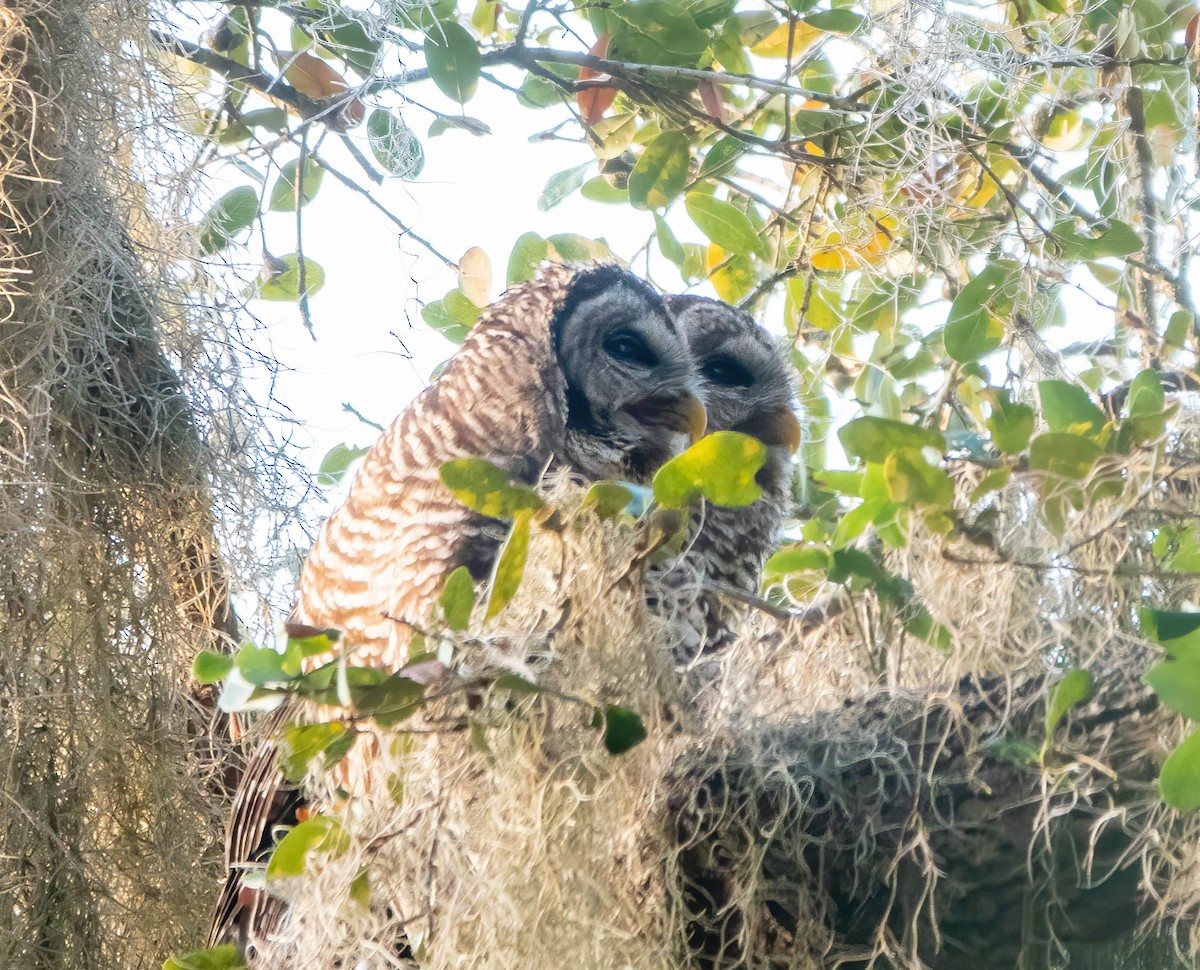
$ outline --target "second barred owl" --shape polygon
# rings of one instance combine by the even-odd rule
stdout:
[[[707,503],[693,514],[692,535],[687,553],[660,580],[673,589],[675,653],[681,662],[720,648],[728,635],[729,611],[718,592],[722,587],[748,593],[757,593],[762,566],[779,541],[781,527],[789,508],[793,453],[800,445],[801,428],[795,413],[790,369],[770,335],[746,313],[720,301],[691,295],[668,298],[668,305],[687,341],[703,385],[709,431],[736,431],[758,439],[768,446],[767,459],[755,478],[763,494],[754,504],[743,508],[717,507]]]
[[[344,502],[323,525],[304,565],[291,623],[343,631],[350,663],[398,670],[405,663],[412,626],[426,623],[446,575],[463,565],[478,579],[487,576],[505,532],[504,524],[472,511],[455,499],[439,478],[441,464],[459,457],[479,457],[503,468],[518,482],[534,486],[549,467],[562,467],[586,479],[615,478],[645,482],[662,463],[704,432],[705,416],[688,347],[660,297],[645,283],[614,265],[550,266],[534,280],[512,288],[484,312],[442,374],[390,426],[365,456]],[[303,798],[283,784],[276,748],[268,742],[250,762],[236,794],[227,835],[227,881],[209,934],[212,944],[233,938],[251,943],[287,913],[282,904],[242,885],[241,869],[270,850],[272,827],[294,822]],[[371,756],[361,745],[346,760]],[[292,710],[282,721],[304,717],[303,711]]]

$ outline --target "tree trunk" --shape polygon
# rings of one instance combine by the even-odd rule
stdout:
[[[192,691],[189,669],[195,650],[237,633],[215,538],[206,470],[212,464],[178,375],[164,349],[163,333],[181,334],[187,322],[162,286],[164,257],[134,238],[142,196],[127,167],[138,151],[128,134],[146,121],[144,66],[121,49],[148,13],[138,4],[105,5],[89,0],[30,0],[0,7],[0,259],[0,588],[5,614],[0,626],[0,792],[0,880],[6,901],[0,921],[0,965],[16,967],[158,967],[168,951],[199,937],[206,911],[221,822],[217,799],[227,747],[208,697]]]

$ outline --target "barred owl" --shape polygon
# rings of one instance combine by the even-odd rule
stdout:
[[[642,481],[686,443],[685,435],[703,430],[703,409],[695,395],[693,371],[684,342],[656,294],[643,282],[612,265],[581,270],[555,266],[531,283],[514,289],[484,313],[441,377],[400,415],[367,454],[343,505],[325,522],[305,563],[292,620],[307,625],[340,629],[355,647],[355,662],[395,669],[402,665],[409,623],[422,623],[446,573],[465,564],[478,580],[488,573],[504,528],[458,503],[439,480],[439,465],[458,456],[482,457],[506,469],[519,483],[534,484],[553,459],[587,479],[616,478]]]
[[[404,665],[411,627],[426,622],[446,574],[463,565],[478,579],[488,574],[504,532],[503,524],[463,507],[440,482],[439,466],[455,457],[480,457],[506,469],[517,482],[534,485],[552,464],[589,479],[612,478],[646,481],[663,462],[704,431],[705,412],[696,394],[698,384],[686,343],[658,295],[645,283],[615,266],[549,267],[534,280],[513,288],[484,312],[443,373],[391,425],[365,456],[344,503],[324,523],[304,566],[291,623],[340,629],[353,649],[350,662],[395,670]],[[235,798],[227,834],[227,879],[210,932],[210,943],[256,937],[287,912],[279,902],[242,886],[241,867],[267,853],[273,826],[294,822],[303,798],[283,783],[274,746],[268,744],[251,760]]]
[[[693,534],[686,554],[660,580],[675,591],[674,649],[678,660],[689,661],[699,654],[720,649],[727,637],[728,613],[717,590],[722,587],[749,593],[757,593],[762,565],[775,546],[788,509],[792,471],[791,454],[799,447],[801,430],[796,414],[789,368],[769,334],[747,314],[720,301],[694,296],[668,297],[668,305],[687,341],[703,385],[710,431],[731,430],[759,439],[768,446],[767,459],[755,478],[764,495],[749,507],[731,508],[707,505],[693,513]]]

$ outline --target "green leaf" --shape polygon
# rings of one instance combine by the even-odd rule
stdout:
[[[1106,417],[1084,388],[1076,384],[1060,380],[1044,380],[1038,384],[1043,417],[1052,432],[1068,432],[1092,435],[1102,430],[1106,422]]]
[[[408,678],[394,674],[377,683],[366,685],[352,690],[353,707],[362,715],[370,717],[382,727],[392,727],[411,717],[421,706],[424,700],[424,686]]]
[[[779,550],[766,561],[763,568],[763,580],[765,584],[794,573],[814,571],[827,572],[833,565],[833,555],[824,546],[807,544],[795,544]]]
[[[1196,731],[1183,741],[1166,759],[1160,771],[1159,786],[1163,800],[1169,805],[1182,811],[1190,811],[1200,807],[1200,731]]]
[[[280,134],[288,129],[288,116],[286,110],[279,108],[262,108],[240,114],[239,121],[248,128],[258,127],[275,134]]]
[[[422,319],[433,329],[440,333],[455,344],[461,344],[476,321],[481,311],[460,289],[456,288],[439,300],[428,303],[421,310]]]
[[[960,290],[952,303],[944,333],[944,342],[947,353],[955,360],[964,363],[974,361],[1000,346],[1004,335],[1003,318],[1011,312],[1020,278],[1019,270],[1009,262],[990,264]]]
[[[1129,418],[1127,423],[1136,441],[1142,443],[1156,440],[1164,434],[1167,420],[1172,412],[1166,408],[1165,395],[1160,376],[1156,370],[1148,368],[1139,373],[1131,383],[1127,403]]]
[[[846,452],[869,462],[883,463],[891,452],[903,449],[918,449],[930,446],[939,452],[945,451],[945,443],[941,434],[930,429],[877,417],[867,416],[853,420],[838,431],[838,436]]]
[[[612,33],[608,56],[614,60],[666,66],[696,68],[709,45],[709,36],[698,27],[692,15],[680,5],[669,0],[634,0],[626,3],[613,4],[606,9],[614,22],[608,32]]]
[[[1048,745],[1058,725],[1069,709],[1085,702],[1091,698],[1093,691],[1093,676],[1088,670],[1072,670],[1052,686],[1048,696],[1045,719],[1045,740]]]
[[[700,179],[707,178],[726,173],[733,168],[736,161],[746,150],[747,146],[745,142],[733,135],[726,135],[711,146],[705,155],[701,163],[698,175]]]
[[[504,674],[499,676],[494,680],[493,687],[498,690],[504,690],[518,696],[530,696],[544,693],[546,689],[533,682],[514,674]]]
[[[332,50],[365,78],[369,78],[376,68],[381,42],[370,35],[363,20],[344,8],[331,11],[333,25],[329,28],[321,31],[321,37],[328,46]]]
[[[246,966],[239,954],[236,945],[226,944],[216,947],[194,951],[167,959],[164,963],[162,970],[245,970]]]
[[[628,191],[631,205],[638,209],[657,209],[666,206],[682,192],[687,182],[690,162],[690,146],[687,134],[678,130],[670,130],[661,134],[650,143],[637,160],[629,176]]]
[[[1118,221],[1110,222],[1107,228],[1097,236],[1084,235],[1074,230],[1072,220],[1063,220],[1051,230],[1051,237],[1057,242],[1061,257],[1065,260],[1093,260],[1103,258],[1119,258],[1138,252],[1143,248],[1142,240],[1129,224]]]
[[[1194,721],[1200,721],[1200,656],[1193,650],[1178,658],[1172,658],[1157,664],[1145,673],[1144,679],[1166,706]]]
[[[826,32],[849,34],[857,30],[863,21],[863,16],[845,8],[840,8],[811,14],[803,18],[803,22],[816,29]]]
[[[259,194],[252,186],[240,186],[224,194],[203,218],[198,229],[200,250],[202,255],[209,255],[222,249],[228,244],[235,233],[250,226],[258,215]]]
[[[942,624],[937,622],[925,607],[913,602],[906,605],[903,612],[906,617],[904,621],[904,628],[906,632],[942,652],[947,653],[952,650],[953,640],[951,632]]]
[[[1167,611],[1143,608],[1140,614],[1140,625],[1144,635],[1160,644],[1167,645],[1172,641],[1189,639],[1200,630],[1200,612]],[[1200,645],[1200,635],[1195,638]]]
[[[193,677],[196,682],[203,685],[214,684],[224,679],[233,668],[234,664],[234,658],[228,655],[205,650],[200,650],[193,661]]]
[[[267,864],[266,875],[268,882],[277,878],[304,874],[310,852],[317,851],[326,852],[334,856],[342,855],[349,847],[350,841],[338,819],[326,816],[316,816],[299,823],[286,833],[274,850]]]
[[[739,254],[756,253],[763,256],[764,239],[745,212],[730,203],[702,193],[689,193],[685,200],[685,208],[695,224],[713,243],[730,253]]]
[[[556,173],[549,178],[537,202],[538,211],[547,212],[583,186],[587,174],[592,168],[591,162]]]
[[[246,644],[240,648],[235,656],[235,666],[244,679],[251,684],[260,685],[284,680],[288,677],[283,668],[284,655],[272,648],[261,648],[251,644]]]
[[[425,160],[423,147],[415,134],[401,118],[384,109],[374,109],[369,116],[366,125],[369,146],[376,160],[389,175],[404,179],[417,178],[423,169]]]
[[[998,450],[1006,454],[1018,454],[1026,447],[1034,430],[1036,415],[1032,408],[1024,404],[1006,402],[994,409],[987,422],[987,426],[992,436],[993,443]]]
[[[468,627],[474,602],[474,584],[469,570],[464,566],[460,566],[451,572],[446,581],[439,600],[447,626],[456,631],[463,631]]]
[[[453,100],[464,103],[475,93],[481,72],[482,62],[478,46],[469,32],[461,25],[452,21],[441,21],[426,34],[424,45],[425,62],[431,78],[440,90]]]
[[[563,262],[581,262],[589,260],[612,260],[612,254],[608,244],[602,239],[593,239],[577,234],[566,233],[551,235],[547,240],[549,256]]]
[[[1194,324],[1191,314],[1187,311],[1179,310],[1172,315],[1164,332],[1163,341],[1166,346],[1176,348],[1182,348],[1186,343],[1188,335],[1192,332]]]
[[[297,182],[299,182],[300,198],[300,206],[307,205],[316,195],[324,177],[324,169],[310,158],[306,158],[302,171],[298,159],[290,161],[283,166],[270,194],[269,208],[274,211],[295,211],[296,205]],[[298,171],[303,173],[298,177]]]
[[[1075,434],[1059,433],[1045,433],[1034,438],[1029,447],[1029,460],[1031,469],[1066,479],[1078,481],[1086,477],[1103,452],[1093,441]]]
[[[531,73],[527,74],[521,85],[518,95],[518,101],[527,107],[536,109],[549,107],[560,104],[567,100],[568,95],[552,82]]]
[[[952,503],[954,495],[953,482],[944,470],[932,466],[924,460],[920,451],[912,449],[896,449],[889,454],[884,463],[884,476],[890,501],[917,506],[947,506]]]
[[[397,21],[406,29],[426,32],[437,29],[440,22],[452,19],[456,12],[456,0],[422,0],[418,2],[399,6],[394,11]]]
[[[526,232],[518,238],[510,255],[507,267],[507,282],[508,286],[533,278],[538,269],[548,256],[548,242],[535,232]]]
[[[499,554],[492,577],[491,588],[485,614],[485,621],[494,617],[510,602],[520,586],[527,559],[533,510],[527,509],[515,515],[512,529]]]
[[[1200,531],[1193,525],[1181,527],[1161,526],[1155,538],[1152,549],[1155,557],[1165,571],[1188,572],[1200,572]]]
[[[594,508],[598,516],[602,519],[611,519],[627,509],[633,500],[633,494],[630,489],[615,482],[601,481],[592,485],[582,501],[582,508]]]
[[[299,677],[293,682],[301,694],[317,703],[347,707],[353,705],[355,693],[375,686],[387,680],[390,674],[376,667],[348,666],[340,659],[335,662],[331,662],[306,673]]]
[[[667,223],[659,214],[655,212],[654,217],[659,248],[663,256],[678,267],[682,268],[686,255],[685,250]]]
[[[318,470],[317,483],[323,487],[330,487],[338,484],[344,477],[354,462],[365,454],[368,449],[364,447],[351,447],[342,442],[331,448],[322,459]]]
[[[363,868],[352,881],[349,888],[349,897],[365,909],[369,908],[371,900],[370,879],[370,872],[369,868]]]
[[[534,491],[525,487],[512,485],[509,472],[484,460],[476,458],[458,458],[442,464],[439,471],[440,477],[457,499],[470,508],[486,516],[498,518],[513,518],[521,512],[542,508],[543,502]]]
[[[307,773],[309,764],[318,757],[323,757],[323,768],[328,769],[337,764],[348,752],[356,740],[356,733],[340,722],[325,722],[316,724],[294,725],[287,728],[284,733],[285,748],[280,763],[280,768],[286,779],[295,782],[302,781]]]
[[[580,190],[581,196],[590,201],[605,204],[627,204],[629,200],[627,188],[620,188],[613,185],[602,175],[598,175],[582,183]]]
[[[858,576],[873,583],[877,582],[883,572],[880,567],[868,553],[857,549],[838,549],[833,554],[833,565],[828,574],[829,582],[837,584],[845,584],[852,576]]]
[[[762,493],[754,478],[766,459],[766,446],[756,439],[735,432],[720,431],[707,436],[662,466],[654,477],[652,484],[655,500],[662,505],[674,508],[685,507],[700,495],[718,506],[748,506],[761,497]]]
[[[629,708],[611,704],[601,711],[597,710],[593,717],[592,726],[597,729],[603,728],[603,742],[607,751],[613,755],[620,755],[633,748],[648,736],[641,718]]]
[[[1147,368],[1139,373],[1131,382],[1127,403],[1128,412],[1131,417],[1148,416],[1157,416],[1163,411],[1165,404],[1165,394],[1159,374],[1155,369]]]
[[[953,307],[951,312],[952,322],[947,324],[943,336],[946,352],[952,359],[963,363],[975,361],[1000,346],[1004,336],[1004,325],[1002,320],[988,311],[986,307],[976,306],[973,310],[955,315]],[[957,298],[954,305],[959,306]]]
[[[299,255],[292,253],[279,258],[279,266],[271,270],[264,281],[261,277],[256,295],[260,299],[274,301],[297,302],[301,296],[299,266]],[[304,263],[305,269],[304,291],[306,296],[312,297],[324,286],[325,274],[323,268],[311,258],[305,257]]]
[[[341,635],[337,630],[326,630],[311,637],[297,638],[289,638],[283,656],[282,669],[284,674],[289,677],[300,676],[304,660],[316,656],[332,654]]]

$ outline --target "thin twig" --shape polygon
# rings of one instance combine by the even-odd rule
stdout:
[[[296,243],[298,282],[298,306],[303,323],[315,342],[316,336],[309,304],[307,288],[307,269],[302,240],[303,212],[303,190],[304,170],[308,156],[307,133],[300,138],[299,155],[296,167],[296,175],[294,187],[294,197],[296,228]]]
[[[371,192],[331,165],[321,156],[314,152],[311,156],[312,160],[324,170],[328,172],[346,187],[365,198],[368,202],[400,229],[405,236],[410,237],[443,263],[448,268],[457,270],[457,263],[442,253],[427,240],[419,235],[373,196]]]

